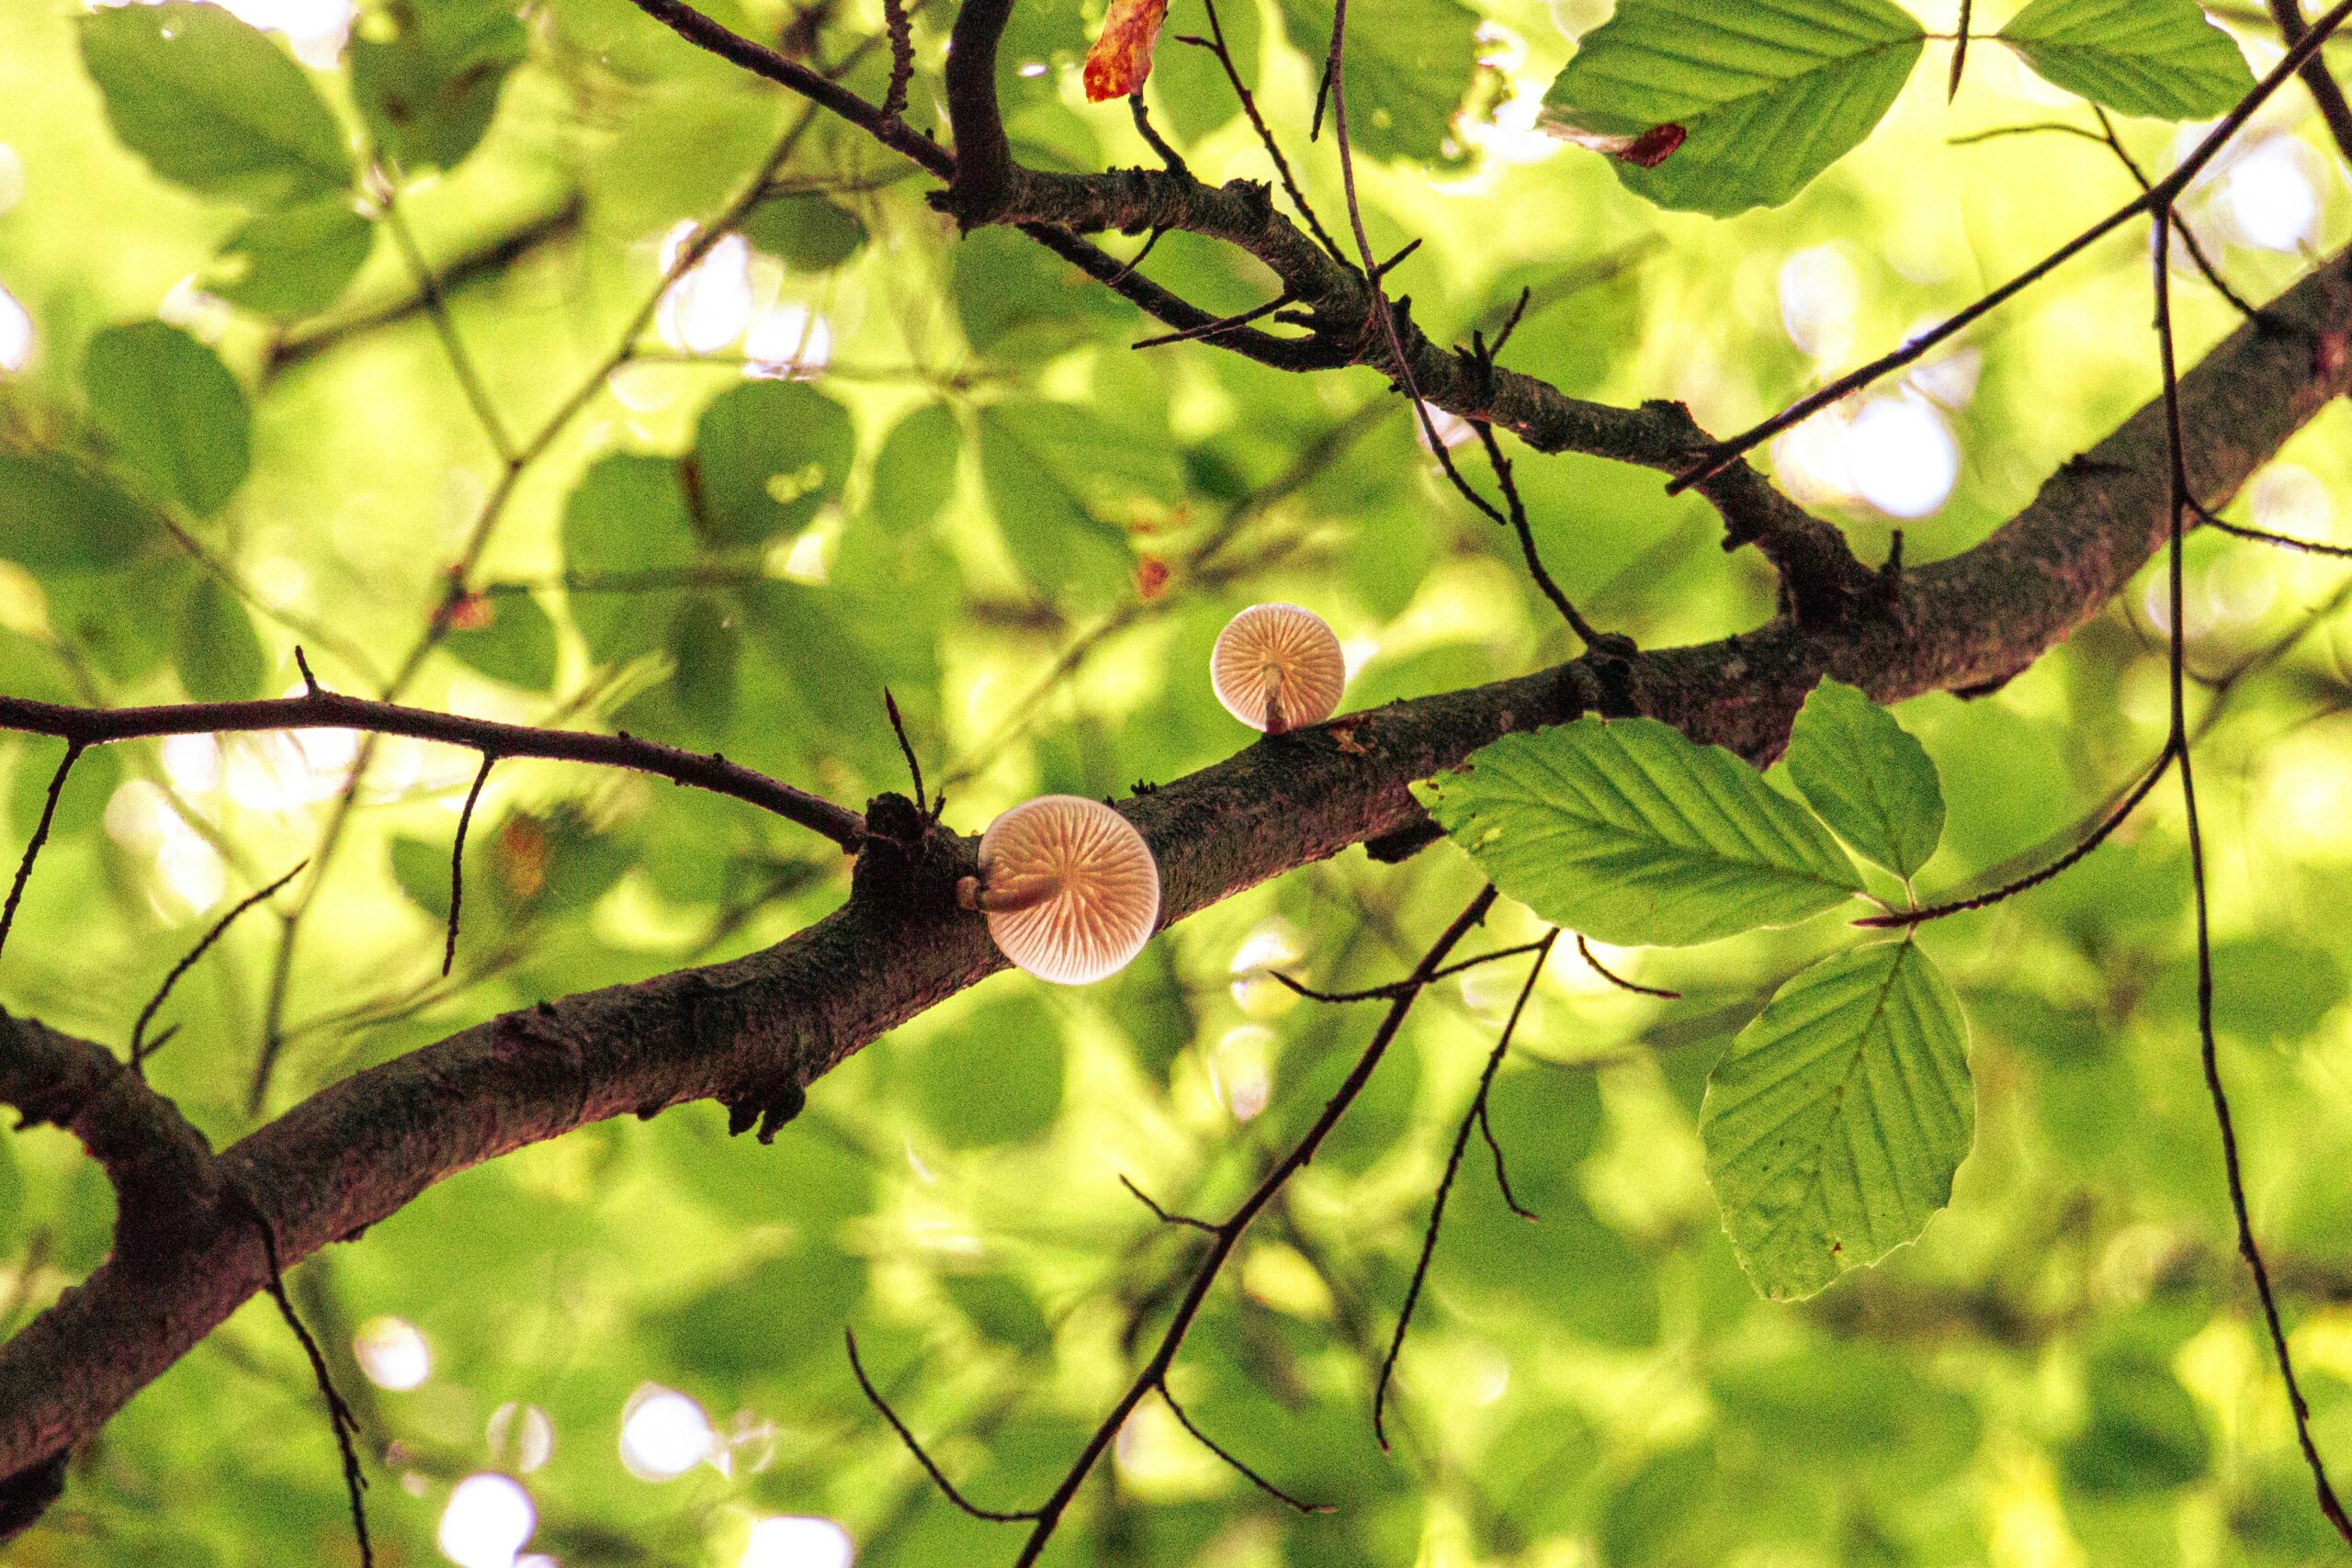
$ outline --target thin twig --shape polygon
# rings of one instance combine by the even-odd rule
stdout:
[[[1555,927],[1538,942],[1535,959],[1480,1077],[1474,1097],[1461,1122],[1433,1199],[1430,1219],[1390,1344],[1376,1377],[1372,1422],[1376,1441],[1384,1452],[1390,1449],[1385,1428],[1386,1404],[1401,1352],[1430,1269],[1450,1193],[1462,1163],[1474,1125],[1485,1129],[1500,1180],[1503,1168],[1501,1151],[1487,1122],[1486,1109],[1490,1089],[1558,933]],[[1532,1218],[1510,1196],[1506,1179],[1501,1185],[1514,1213]]]
[[[2189,226],[2182,219],[2177,205],[2171,208],[2173,230],[2204,278],[2245,320],[2255,320],[2259,312],[2229,285]],[[2154,192],[2154,184],[2124,145],[2107,110],[2094,102],[2089,106],[2100,126],[2101,139],[2144,193]]]
[[[274,1227],[252,1197],[241,1189],[232,1190],[260,1235],[268,1275],[266,1289],[288,1326],[301,1346],[329,1414],[331,1425],[338,1448],[350,1512],[362,1568],[373,1568],[374,1558],[362,1495],[368,1484],[360,1465],[355,1440],[360,1427],[356,1416],[336,1388],[322,1351],[293,1306],[284,1282]]]
[[[1531,521],[1516,482],[1511,466],[1490,425],[1485,421],[1471,422],[1487,455],[1507,507],[1508,524],[1517,535],[1528,573],[1574,632],[1588,647],[1601,648],[1622,652],[1631,651],[1631,638],[1599,631],[1578,611],[1545,569],[1534,539]]]
[[[2253,1232],[2233,1113],[2220,1072],[2213,1016],[2214,985],[2209,895],[2201,827],[2194,780],[2191,737],[2186,716],[2184,544],[2191,493],[2173,330],[2167,254],[2171,209],[2160,205],[2155,213],[2154,268],[2156,331],[2162,367],[2169,460],[2168,606],[2169,751],[2177,755],[2188,846],[2197,944],[2197,1008],[2201,1066],[2217,1123],[2239,1249],[2254,1280],[2277,1364],[2287,1391],[2299,1442],[2322,1513],[2347,1544],[2352,1546],[2352,1524],[2335,1491],[2311,1430],[2308,1405],[2299,1382],[2267,1268]]]
[[[1444,965],[1427,976],[1415,976],[1366,988],[1342,992],[1323,991],[1310,987],[1281,971],[1267,970],[1268,976],[1302,998],[1322,1003],[1351,1003],[1371,1000],[1393,1000],[1408,991],[1493,962],[1535,952],[1546,944],[1540,940],[1488,952]]]
[[[1960,15],[1953,39],[1954,49],[1950,69],[1948,86],[1948,103],[1955,101],[1962,80],[1969,40],[1973,0],[1961,0]]]
[[[1123,264],[1117,272],[1105,281],[1106,285],[1114,288],[1135,272],[1150,254],[1160,240],[1170,231],[1164,226],[1154,226],[1149,231],[1143,244],[1135,254]]]
[[[2313,54],[2305,61],[2300,73],[2343,157],[2352,162],[2352,106],[2321,55]],[[2268,0],[2268,9],[2289,48],[2300,45],[2307,29],[2300,0]]]
[[[1154,1386],[1163,1403],[1183,1428],[1207,1450],[1261,1492],[1302,1514],[1314,1515],[1334,1512],[1334,1505],[1308,1503],[1278,1486],[1212,1438],[1197,1426],[1170,1391],[1163,1380]]]
[[[865,1396],[895,1431],[904,1446],[951,1503],[968,1516],[989,1522],[1030,1522],[1040,1518],[1038,1510],[998,1511],[981,1508],[965,1497],[936,1465],[872,1382],[861,1362],[853,1329],[845,1327],[843,1336],[854,1375]]]
[[[464,801],[453,843],[450,886],[450,905],[447,921],[442,975],[446,979],[453,967],[461,919],[463,889],[463,860],[466,840],[475,807],[499,755],[486,750]]]
[[[1142,89],[1139,85],[1128,97],[1133,121],[1140,136],[1159,158],[1169,172],[1187,180],[1193,177],[1185,162],[1160,135],[1150,121]]]
[[[1191,341],[1205,340],[1231,333],[1270,314],[1292,302],[1290,295],[1285,292],[1264,303],[1247,311],[1137,341],[1130,346],[1138,350]]]
[[[215,945],[240,917],[273,896],[293,880],[311,863],[305,858],[271,884],[248,896],[222,916],[172,969],[136,1019],[130,1043],[130,1065],[134,1072],[143,1076],[145,1058],[170,1038],[168,1033],[150,1045],[145,1040],[145,1032],[179,980]]]
[[[1054,1492],[1037,1512],[1035,1524],[1014,1567],[1030,1568],[1045,1551],[1067,1508],[1139,1402],[1160,1386],[1213,1285],[1259,1214],[1272,1201],[1297,1171],[1306,1166],[1370,1080],[1420,993],[1433,978],[1452,949],[1486,917],[1498,894],[1491,885],[1485,886],[1424,954],[1415,969],[1410,988],[1396,998],[1373,1037],[1313,1124],[1216,1232],[1209,1247],[1173,1312],[1150,1359],[1100,1422]]]
[[[849,851],[863,840],[863,816],[736,763],[630,736],[510,724],[321,691],[286,698],[112,708],[82,707],[0,695],[0,729],[61,738],[80,748],[170,735],[334,728],[442,742],[511,758],[531,758],[621,767],[741,800],[808,828]]]
[[[393,179],[387,176],[380,193],[379,209],[417,288],[420,299],[469,405],[501,461],[512,467],[519,460],[519,451],[490,397],[478,368],[458,334],[441,284],[419,247],[402,214]]]
[[[28,843],[0,915],[0,949],[4,949],[24,891],[40,852],[47,840],[62,790],[71,771],[86,744],[68,739],[67,750],[49,784],[42,813]]]
[[[1117,1178],[1122,1185],[1152,1213],[1157,1219],[1167,1224],[1195,1229],[1213,1235],[1219,1229],[1216,1224],[1193,1216],[1167,1210],[1123,1173]]]
[[[1499,1192],[1508,1209],[1520,1219],[1533,1222],[1540,1220],[1539,1214],[1521,1202],[1517,1198],[1509,1178],[1506,1157],[1491,1124],[1488,1100],[1483,1094],[1476,1104],[1476,1120],[1492,1157],[1493,1168]]]
[[[1216,54],[1242,108],[1274,166],[1281,182],[1293,205],[1325,251],[1342,265],[1349,265],[1347,257],[1324,227],[1298,185],[1286,160],[1248,86],[1244,83],[1223,32],[1216,0],[1204,0],[1211,28],[1210,39],[1184,36],[1179,40],[1209,49]]]
[[[2352,548],[2319,541],[2309,540],[2224,520],[2201,502],[2191,497],[2188,503],[2191,510],[2205,525],[2233,536],[2330,558],[2352,559]]]
[[[2048,865],[1983,893],[1961,899],[1865,918],[1852,923],[1865,929],[1907,929],[1960,913],[1985,908],[2049,882],[2090,854],[2130,818],[2182,753],[2182,742],[2177,739],[2168,741],[2154,764],[2112,812],[2075,846]]]
[[[1715,477],[1748,452],[1857,389],[1917,361],[2138,215],[2166,209],[2282,84],[2317,55],[2324,39],[2352,16],[2352,0],[2339,0],[2225,116],[2216,124],[2163,180],[1959,311],[1884,355],[1832,381],[1737,435],[1713,444],[1703,457],[1668,480],[1668,493],[1677,493]]]
[[[908,91],[915,68],[915,62],[909,13],[902,0],[883,0],[885,25],[892,57],[891,71],[880,111],[886,120],[900,119],[908,104]]]
[[[1600,962],[1582,932],[1575,934],[1575,942],[1579,954],[1592,970],[1606,982],[1618,988],[1634,994],[1663,999],[1681,999],[1682,994],[1678,991],[1645,986],[1626,979],[1615,974]]]
[[[1355,176],[1343,78],[1347,0],[1335,0],[1334,19],[1323,87],[1329,96],[1347,214],[1372,297],[1373,310],[1393,358],[1396,383],[1411,402],[1430,448],[1451,483],[1481,512],[1497,522],[1506,522],[1502,513],[1476,491],[1460,473],[1420,393],[1394,311],[1387,298],[1364,223]],[[1317,126],[1318,132],[1324,99],[1318,95]]]
[[[885,685],[884,694],[888,716],[910,773],[914,802],[918,811],[924,810],[927,799],[922,770],[916,752],[908,736],[899,709],[891,692]]]

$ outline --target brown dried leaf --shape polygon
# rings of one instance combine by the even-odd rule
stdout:
[[[1112,0],[1102,31],[1086,58],[1083,78],[1088,99],[1095,103],[1127,96],[1141,89],[1150,72],[1154,47],[1168,10],[1168,0]]]

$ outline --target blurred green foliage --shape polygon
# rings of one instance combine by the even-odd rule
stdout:
[[[956,236],[921,199],[926,181],[845,129],[684,46],[620,0],[127,6],[86,15],[0,0],[0,691],[107,705],[294,689],[299,644],[326,684],[525,722],[605,725],[731,757],[852,805],[904,784],[886,682],[950,822],[1047,791],[1119,795],[1227,757],[1249,739],[1215,703],[1204,674],[1217,629],[1262,600],[1308,604],[1345,640],[1350,706],[1534,670],[1575,650],[1502,535],[1432,472],[1402,404],[1368,371],[1303,379],[1197,344],[1131,352],[1157,327],[1016,232]],[[1521,970],[1475,970],[1426,1000],[1317,1161],[1252,1233],[1170,1382],[1189,1415],[1283,1487],[1339,1511],[1292,1515],[1245,1484],[1147,1401],[1055,1547],[1064,1564],[2218,1564],[2328,1561],[2339,1549],[2312,1504],[2234,1254],[2183,965],[2190,950],[2178,812],[2166,796],[2064,879],[1921,938],[1973,1021],[1974,1148],[1948,1209],[1878,1267],[1797,1305],[1759,1299],[1725,1239],[1698,1115],[1710,1072],[1774,987],[1852,941],[1835,917],[1681,951],[1603,951],[1666,1002],[1613,990],[1565,951],[1553,960],[1491,1105],[1523,1223],[1474,1145],[1447,1214],[1381,1454],[1367,1422],[1432,1187]],[[514,1475],[536,1501],[531,1551],[568,1567],[775,1568],[753,1526],[775,1516],[835,1518],[882,1565],[1008,1562],[1012,1529],[946,1506],[856,1393],[840,1332],[854,1322],[869,1368],[971,1495],[994,1507],[1034,1505],[1058,1478],[1166,1312],[1193,1252],[1120,1189],[1221,1214],[1314,1117],[1371,1028],[1362,1011],[1302,1004],[1263,976],[1276,965],[1332,987],[1394,979],[1478,885],[1453,850],[1306,869],[1184,922],[1116,979],[1079,993],[1001,976],[853,1057],[772,1146],[728,1139],[717,1107],[598,1125],[445,1181],[362,1238],[301,1266],[294,1293],[359,1409],[383,1562],[437,1562],[436,1533],[461,1477]],[[831,847],[738,805],[626,776],[510,761],[492,775],[469,843],[458,968],[438,977],[451,841],[471,754],[356,737],[262,735],[105,748],[72,773],[0,976],[0,999],[63,1028],[120,1043],[139,1008],[209,922],[317,848],[356,761],[368,767],[290,962],[281,921],[249,916],[175,992],[153,1077],[218,1144],[256,1125],[251,1077],[266,1034],[285,1045],[263,1112],[501,1010],[776,942],[831,908],[847,887]],[[1658,209],[1638,172],[1530,129],[1574,40],[1604,19],[1595,0],[1355,6],[1346,85],[1371,243],[1426,242],[1395,277],[1432,334],[1497,328],[1532,290],[1509,358],[1580,396],[1686,399],[1704,424],[1731,431],[1951,311],[2134,188],[2106,150],[2074,137],[1947,140],[2052,118],[2091,123],[2052,82],[1973,51],[1948,105],[1937,40],[1860,146],[1781,206],[1719,220]],[[2199,536],[2188,553],[2224,1065],[2236,1096],[2254,1212],[2285,1296],[2317,1436],[2352,1467],[2352,704],[2339,567]],[[1977,541],[2156,388],[2143,243],[2116,239],[1882,389],[1909,446],[1842,413],[1770,455],[1777,476],[1866,558],[1931,561]],[[123,1412],[8,1561],[35,1566],[355,1562],[330,1438],[299,1350],[266,1303],[249,1306]],[[2136,586],[1996,695],[1904,707],[1949,805],[1928,894],[2030,856],[2102,808],[2165,732],[2160,598]],[[1648,647],[1753,626],[1774,607],[1753,552],[1725,556],[1704,504],[1587,458],[1523,457],[1518,469],[1552,570],[1598,623]],[[2284,95],[2185,203],[2236,285],[2262,299],[2352,231],[2352,195]],[[105,1256],[113,1201],[100,1171],[53,1131],[0,1136],[0,1327],[9,1330]],[[1022,0],[1001,55],[1016,153],[1050,168],[1150,161],[1124,106],[1085,107],[1075,68],[1099,6]],[[1241,68],[1328,223],[1341,217],[1326,140],[1308,143],[1328,7],[1227,1]],[[1270,173],[1215,61],[1176,39],[1206,17],[1178,0],[1148,102],[1204,177]],[[2255,483],[2257,522],[2352,540],[2352,413],[2321,415]],[[879,96],[879,7],[724,0],[701,8],[763,39],[803,39]],[[1145,270],[1212,310],[1242,310],[1274,286],[1255,262],[1184,235],[1167,236]],[[705,1460],[665,1480],[624,1424],[649,1384],[706,1412]],[[9,742],[5,813],[13,842],[37,818],[62,747]],[[516,438],[581,400],[509,483],[450,352]],[[914,118],[944,135],[935,99],[949,7],[919,7]],[[662,288],[682,226],[741,209],[741,240]],[[2183,274],[2188,355],[2237,323]],[[446,310],[425,310],[386,199],[443,281]],[[1910,510],[1908,483],[1949,451],[1950,495]],[[2133,152],[2161,164],[2177,129],[2126,122]],[[469,564],[447,637],[405,668]],[[1474,944],[1542,929],[1507,903]],[[1948,32],[1958,7],[1909,6],[1922,30]]]

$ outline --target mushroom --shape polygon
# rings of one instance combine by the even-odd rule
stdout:
[[[1325,622],[1309,611],[1284,603],[1256,605],[1238,613],[1221,632],[1212,654],[1211,670],[1214,692],[1229,714],[1254,728],[1273,735],[1321,722],[1336,710],[1346,682],[1345,661],[1339,640]]]
[[[1161,890],[1156,860],[1140,834],[1117,810],[1091,799],[1058,795],[1034,798],[1001,815],[983,834],[978,848],[979,875],[960,880],[957,899],[964,908],[985,912],[991,938],[1007,959],[1025,972],[1050,982],[1082,986],[1118,972],[1140,951],[1158,923]]]

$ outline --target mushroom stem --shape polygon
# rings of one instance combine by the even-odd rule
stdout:
[[[1282,671],[1278,665],[1269,663],[1261,669],[1261,682],[1266,694],[1265,711],[1265,732],[1270,735],[1283,733],[1288,728],[1281,703]]]
[[[964,906],[992,913],[1011,913],[1033,908],[1058,896],[1062,889],[1061,879],[1047,874],[1008,878],[996,885],[980,885],[976,879],[967,878],[964,883],[973,887],[972,900]],[[964,900],[963,885],[959,885],[959,903]]]

